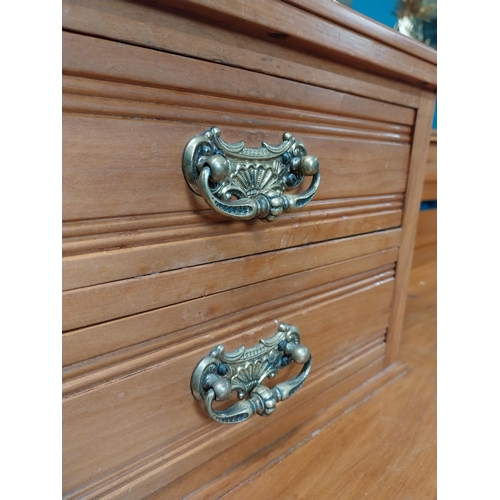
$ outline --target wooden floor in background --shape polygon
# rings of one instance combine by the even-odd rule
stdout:
[[[327,426],[316,432],[259,474],[251,477],[222,497],[226,500],[258,498],[281,500],[299,500],[308,498],[350,500],[427,500],[436,498],[436,316],[436,243],[428,238],[417,238],[409,287],[400,358],[407,363],[408,372],[390,383],[352,410],[342,415]],[[436,214],[424,214],[432,217]]]

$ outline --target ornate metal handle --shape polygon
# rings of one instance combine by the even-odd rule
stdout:
[[[237,219],[252,219],[256,217],[268,221],[276,219],[281,213],[301,208],[311,200],[318,189],[320,181],[319,164],[317,157],[308,154],[303,144],[295,139],[291,133],[283,133],[283,142],[279,145],[273,146],[263,142],[261,148],[246,148],[244,142],[229,144],[220,139],[220,129],[213,127],[202,134],[191,139],[184,150],[183,161],[183,170],[186,181],[194,192],[203,197],[207,204],[219,213]],[[293,189],[300,185],[305,176],[313,176],[310,186],[306,191],[300,194],[282,194],[286,190]]]
[[[229,424],[245,421],[255,413],[262,416],[268,416],[274,412],[277,402],[287,399],[295,393],[303,384],[310,371],[312,360],[309,350],[300,343],[300,334],[295,326],[281,323],[276,334],[272,338],[260,340],[260,344],[248,349],[243,346],[233,352],[225,352],[224,346],[220,344],[198,363],[192,375],[191,384],[192,393],[196,399],[203,402],[210,417],[217,422]],[[298,375],[287,381],[279,383],[270,389],[261,383],[266,378],[274,378],[281,367],[288,365],[293,361],[304,366]],[[213,410],[212,405],[213,400],[221,401],[229,400],[233,390],[237,391],[238,398],[242,400],[223,410]]]

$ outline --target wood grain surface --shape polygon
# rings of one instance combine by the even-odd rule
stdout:
[[[437,200],[437,131],[433,131],[431,135],[426,166],[424,184],[422,198],[423,201],[430,201]]]
[[[243,31],[250,32],[262,37],[273,36],[287,46],[311,51],[363,69],[412,82],[435,87],[436,83],[435,63],[429,62],[392,47],[378,42],[375,38],[364,36],[338,25],[312,15],[305,11],[293,8],[282,2],[276,1],[265,4],[248,0],[221,1],[217,0],[186,0],[180,4],[174,0],[158,0],[158,2],[190,13],[211,19],[217,19],[218,23],[236,26]],[[371,20],[366,23],[371,26]]]
[[[323,174],[333,176],[336,197],[400,193],[404,191],[409,153],[410,128],[415,115],[412,109],[229,67],[220,68],[210,63],[104,40],[94,39],[71,33],[64,33],[63,71],[73,84],[65,96],[63,146],[63,220],[76,220],[196,210],[206,207],[200,198],[192,195],[178,167],[185,146],[190,139],[215,123],[222,122],[224,139],[230,142],[242,140],[255,147],[264,141],[278,144],[284,131],[290,131],[302,139],[311,153],[316,152],[320,160]],[[328,187],[320,190],[317,199],[331,199],[332,193]],[[99,91],[81,82],[100,80]],[[291,116],[289,108],[305,113],[300,118]],[[103,92],[104,82],[111,82],[110,88]],[[112,98],[118,84],[122,90]],[[121,98],[128,87],[134,90]],[[89,51],[95,54],[91,61],[87,56]],[[240,104],[236,113],[235,102]]]
[[[402,388],[376,409],[351,419],[366,430],[330,434],[329,423],[406,370],[399,351],[413,244],[418,224],[427,226],[419,237],[420,283],[432,282],[427,264],[432,252],[432,219],[418,216],[435,94],[435,53],[350,13],[334,3],[321,10],[323,0],[252,1],[248,0],[156,0],[63,0],[63,495],[66,500],[86,499],[197,498],[274,498],[365,498],[364,484],[371,483],[375,498],[406,500],[424,475],[422,461],[432,464],[432,451],[418,440],[423,436],[433,443],[427,420],[433,415],[432,381],[406,393]],[[292,132],[321,163],[322,181],[318,195],[303,211],[285,215],[274,223],[230,221],[208,210],[203,200],[190,191],[179,167],[186,142],[213,125],[220,126],[225,142],[245,141],[249,147],[281,143],[283,132]],[[254,417],[241,426],[220,426],[208,418],[202,405],[191,396],[190,379],[194,365],[220,342],[230,351],[273,335],[279,320],[297,325],[313,357],[314,368],[304,386],[269,419]],[[349,474],[329,484],[327,472],[334,467]],[[294,364],[279,371],[277,382],[295,375]],[[418,419],[411,428],[402,420],[404,411],[417,413]],[[414,452],[402,457],[400,430]],[[368,458],[382,450],[388,460],[377,459],[378,470]],[[409,306],[420,297],[410,288]],[[312,448],[316,434],[328,437]],[[422,471],[411,476],[405,463]],[[361,457],[355,450],[377,447]],[[432,497],[430,482],[420,490]],[[399,483],[387,480],[400,472]],[[294,460],[304,449],[305,459]],[[378,425],[390,422],[390,431]]]
[[[419,215],[415,245],[416,248],[420,247],[424,247],[433,243],[435,244],[437,240],[437,209],[430,209],[426,210],[420,211]]]
[[[63,0],[63,27],[67,30],[125,42],[130,44],[188,56],[230,66],[243,67],[258,72],[363,96],[374,97],[384,101],[416,107],[418,100],[418,89],[411,85],[373,72],[366,72],[352,64],[345,64],[330,54],[327,58],[309,51],[296,50],[267,33],[259,35],[255,30],[245,31],[239,22],[223,23],[200,15],[188,16],[177,10],[179,3],[174,4],[174,9],[169,9],[155,2],[138,2],[119,0],[110,0],[103,2],[96,0]],[[364,30],[372,31],[374,23],[362,20]],[[335,23],[325,24],[326,29],[335,29]],[[376,47],[383,52],[384,48],[381,44]],[[410,45],[416,45],[413,40]]]
[[[314,333],[307,346],[315,353],[315,366],[319,366],[365,339],[386,330],[392,289],[392,271],[386,271],[359,282],[326,292],[316,297],[300,301],[300,295],[293,297],[301,308],[300,312],[295,312],[293,302],[284,300],[282,304],[275,300],[268,305],[275,310],[255,311],[255,316],[241,320],[238,316],[233,323],[227,320],[214,324],[209,324],[174,335],[174,339],[190,333],[192,337],[174,344],[173,340],[153,343],[149,346],[141,345],[126,352],[117,352],[65,370],[63,395],[68,396],[87,391],[133,375],[140,375],[144,370],[152,368],[166,370],[168,376],[182,377],[186,387],[191,373],[183,367],[184,363],[197,364],[196,356],[201,358],[219,342],[223,342],[230,351],[245,345],[256,345],[261,337],[269,337],[271,331],[262,325],[272,325],[281,320],[292,322],[304,331]],[[366,301],[366,306],[362,313],[357,313],[356,304],[360,301]],[[342,324],[342,313],[344,309],[346,325]],[[311,320],[306,314],[313,315]],[[194,336],[200,330],[199,336]]]
[[[364,403],[323,428],[317,427],[297,446],[291,447],[284,444],[282,450],[289,449],[289,453],[283,456],[277,455],[271,465],[259,473],[259,467],[265,467],[269,463],[256,457],[245,462],[236,470],[222,475],[206,487],[187,497],[192,500],[218,498],[239,500],[253,498],[304,500],[310,498],[334,498],[349,500],[368,498],[372,500],[428,500],[437,498],[436,487],[436,323],[437,319],[436,300],[436,243],[417,247],[410,279],[400,355],[408,364],[408,374],[392,382],[381,391],[366,399]],[[250,477],[240,485],[238,475],[246,478],[245,469],[250,469]],[[168,498],[166,489],[157,493],[154,499]]]
[[[297,109],[314,110],[320,112],[340,111],[342,115],[363,117],[381,121],[411,124],[413,113],[410,108],[309,85],[255,72],[149,49],[102,39],[87,37],[73,33],[63,32],[63,75],[101,79],[132,84],[146,84],[160,88],[168,88],[202,94],[232,98],[243,97],[250,101],[275,105],[284,104]],[[92,61],[87,57],[88,51],[92,51],[93,55]]]
[[[390,323],[388,328],[386,363],[388,365],[397,360],[401,333],[402,329],[406,299],[406,291],[410,272],[419,212],[425,174],[425,167],[428,153],[430,129],[433,117],[436,95],[430,92],[422,92],[421,105],[417,115],[407,182],[407,188],[402,225],[402,239],[396,273],[395,292]]]
[[[393,280],[388,272],[388,276],[377,276],[362,289],[338,297],[319,294],[310,301],[297,301],[288,306],[281,306],[268,313],[268,320],[258,315],[252,316],[253,328],[243,329],[236,323],[219,330],[212,331],[195,340],[198,346],[180,343],[165,349],[163,353],[152,352],[153,356],[161,355],[145,366],[139,357],[126,361],[122,367],[114,365],[89,375],[83,380],[75,379],[66,383],[63,411],[64,424],[63,429],[65,455],[64,466],[65,489],[70,489],[89,480],[99,470],[101,474],[168,442],[176,443],[181,437],[194,436],[203,428],[208,432],[216,425],[208,419],[202,407],[192,396],[189,388],[193,367],[222,339],[228,351],[242,346],[256,345],[261,337],[268,337],[274,333],[267,325],[273,325],[272,317],[295,325],[301,330],[304,343],[310,348],[316,367],[320,368],[335,356],[342,356],[360,343],[378,335],[382,344],[385,336],[378,334],[387,327],[393,290]],[[293,407],[297,398],[293,398],[287,408]],[[357,306],[360,302],[364,304],[362,312]],[[290,376],[287,370],[283,370],[283,377]],[[229,447],[230,438],[223,438]],[[321,372],[316,369],[314,378]],[[307,394],[312,395],[309,388]]]
[[[63,256],[79,255],[100,251],[134,247],[167,242],[184,238],[198,238],[211,235],[227,236],[241,231],[244,227],[248,227],[249,222],[230,221],[208,208],[199,212],[181,212],[166,214],[142,215],[67,222],[63,224]],[[335,222],[337,234],[348,234],[348,229],[343,228],[341,221],[357,219],[357,232],[370,232],[370,221],[378,224],[377,230],[381,229],[384,216],[402,214],[403,194],[390,194],[373,196],[344,198],[320,201],[313,200],[301,211],[290,214],[284,214],[273,222],[273,227],[279,227],[286,231],[296,224],[311,222],[321,223],[328,219]],[[254,231],[263,230],[262,224],[250,224]]]
[[[296,394],[292,405],[282,408],[280,419],[269,419],[265,423],[260,419],[251,419],[243,429],[233,426],[224,428],[224,440],[216,433],[208,433],[204,427],[182,440],[175,443],[175,447],[161,446],[103,475],[97,477],[92,481],[66,493],[65,498],[72,499],[95,498],[117,499],[134,498],[145,498],[165,482],[172,481],[156,498],[180,499],[225,470],[241,472],[242,468],[233,466],[241,461],[242,456],[259,457],[260,466],[274,456],[279,457],[287,443],[275,437],[282,435],[302,439],[319,426],[326,424],[335,416],[341,414],[395,377],[404,372],[404,364],[397,362],[386,369],[382,369],[384,344],[380,344],[348,360],[341,360],[341,364],[322,371],[309,384],[309,391],[301,391]],[[326,414],[323,410],[325,398],[335,402]],[[212,498],[219,498],[223,489],[217,488]],[[238,482],[244,478],[240,473],[231,480]],[[254,467],[247,469],[246,463],[243,470],[253,473]],[[203,493],[198,498],[211,498]],[[258,433],[260,439],[251,439]],[[206,460],[207,455],[217,459]],[[308,422],[303,426],[297,422]],[[262,443],[273,443],[268,447]],[[315,415],[319,418],[309,421]]]
[[[248,321],[251,317],[276,308],[277,301],[283,305],[329,290],[343,290],[351,292],[363,286],[361,283],[393,270],[398,250],[394,248],[339,263],[333,263],[316,268],[251,283],[239,287],[158,308],[142,313],[130,315],[63,333],[63,364],[66,368],[63,376],[66,380],[72,373],[92,370],[92,364],[106,364],[103,360],[84,363],[79,369],[73,364],[109,353],[107,364],[113,364],[122,359],[141,355],[193,338],[197,338],[226,324]]]
[[[331,58],[326,59],[310,52],[304,53],[276,42],[273,37],[257,38],[251,33],[245,33],[236,26],[214,23],[199,16],[189,17],[178,11],[169,9],[155,3],[118,0],[63,0],[63,28],[71,31],[121,41],[135,45],[209,61],[219,64],[250,69],[256,72],[273,75],[290,80],[306,83],[367,97],[375,97],[380,100],[412,107],[418,106],[418,90],[409,84],[372,73],[368,73],[354,67],[336,62]]]
[[[377,22],[372,19],[341,4],[334,3],[329,0],[284,0],[285,2],[298,7],[303,10],[310,12],[324,19],[329,20],[336,24],[346,27],[360,34],[364,35],[429,62],[437,64],[437,52],[423,43],[415,43],[415,40],[410,38],[387,26]]]
[[[292,249],[284,253],[279,251],[260,254],[245,258],[227,260],[220,262],[210,262],[203,266],[186,267],[172,271],[80,288],[63,293],[63,330],[69,330],[142,312],[209,295],[249,284],[264,281],[282,275],[288,275],[318,266],[330,264],[399,246],[401,230],[395,229],[351,238],[347,238]],[[311,254],[311,261],[306,257],[309,250]],[[226,276],[225,280],[217,279],[222,275]]]

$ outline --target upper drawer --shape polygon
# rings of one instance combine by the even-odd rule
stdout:
[[[409,157],[411,126],[415,117],[412,109],[238,69],[80,35],[65,34],[63,68],[65,75],[63,82],[64,127],[63,218],[68,221],[199,210],[207,207],[201,199],[192,195],[184,182],[181,167],[183,149],[189,140],[214,124],[221,128],[224,139],[230,142],[245,141],[247,145],[259,146],[263,140],[273,144],[281,142],[282,132],[289,131],[305,143],[309,151],[320,159],[323,183],[314,200],[398,193],[404,192]]]
[[[64,96],[63,161],[63,194],[64,242],[63,287],[70,289],[189,266],[399,226],[408,167],[414,110],[407,107],[250,71],[101,39],[65,32],[63,43]],[[227,142],[245,141],[247,145],[257,147],[262,141],[278,144],[284,131],[290,132],[305,144],[309,152],[319,157],[322,181],[313,201],[299,212],[283,215],[270,225],[257,221],[243,223],[224,219],[207,209],[202,199],[191,192],[184,179],[181,166],[183,150],[189,140],[213,125],[219,126]]]

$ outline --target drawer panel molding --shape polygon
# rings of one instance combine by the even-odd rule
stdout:
[[[324,265],[331,264],[399,246],[400,240],[400,229],[386,231],[281,250],[192,267],[130,279],[63,292],[63,330],[67,331],[154,309],[257,282],[269,280],[280,275],[283,276]],[[216,278],[222,272],[227,277],[224,281]],[[279,267],[273,264],[279,262]]]
[[[229,290],[211,295],[111,321],[65,333],[63,337],[63,364],[66,368],[63,374],[64,380],[96,369],[96,367],[115,363],[183,342],[224,326],[236,320],[241,321],[249,319],[256,313],[272,309],[275,300],[281,300],[283,305],[300,293],[305,297],[314,293],[314,288],[331,282],[331,286],[339,288],[393,269],[393,264],[397,257],[397,249],[393,248],[340,263],[322,266],[310,271],[302,271],[295,274],[292,279],[286,275],[240,287],[235,290]],[[109,355],[103,358],[104,353]]]
[[[192,367],[216,343],[225,343],[228,349],[236,349],[245,344],[256,344],[261,337],[269,335],[264,326],[275,323],[281,318],[288,323],[295,324],[304,331],[310,328],[316,333],[307,346],[315,357],[315,363],[319,365],[342,352],[360,339],[386,327],[392,298],[394,277],[394,265],[371,272],[363,273],[355,277],[343,279],[282,298],[277,298],[257,307],[212,323],[208,322],[192,328],[180,335],[188,338],[182,342],[178,337],[166,342],[159,339],[149,345],[138,345],[122,352],[112,353],[64,369],[63,396],[69,398],[105,385],[139,375],[146,370],[161,367],[169,372],[168,379],[175,380],[182,376],[189,380],[190,372],[185,363]],[[363,311],[358,311],[358,305],[363,302]],[[190,361],[184,361],[187,356]]]
[[[230,66],[241,67],[254,71],[367,97],[376,96],[378,99],[411,107],[418,107],[418,90],[408,84],[372,73],[368,74],[360,69],[337,62],[331,58],[326,59],[308,52],[304,53],[274,42],[270,37],[256,38],[250,34],[220,28],[220,23],[212,23],[201,17],[190,18],[176,11],[161,12],[146,4],[126,3],[121,0],[108,0],[104,3],[98,0],[63,0],[63,26],[70,31],[88,34],[135,45],[188,56]],[[200,39],[206,42],[200,44]]]
[[[84,114],[123,117],[134,119],[148,119],[165,120],[177,122],[186,121],[202,123],[210,123],[216,115],[218,123],[234,126],[245,126],[251,121],[252,125],[271,130],[293,129],[298,132],[321,133],[335,137],[360,139],[384,142],[410,143],[411,125],[385,122],[371,119],[343,116],[337,113],[328,114],[321,111],[299,110],[276,103],[268,104],[240,99],[207,95],[163,88],[158,88],[76,76],[63,75],[63,113]]]
[[[274,106],[279,105],[291,108],[331,113],[393,123],[412,125],[415,117],[414,109],[332,90],[305,84],[254,72],[167,53],[68,32],[63,32],[63,75],[86,77],[151,87],[164,88],[235,99],[246,99],[251,102],[259,102]],[[89,51],[93,53],[92,59],[87,58]]]
[[[319,396],[333,391],[337,394],[342,395],[358,386],[379,372],[385,347],[381,335],[377,334],[363,344],[356,345],[356,351],[348,352],[334,364],[314,371],[309,378],[307,391],[297,393],[294,398],[290,399],[288,407],[280,406],[280,418],[273,424],[272,420],[250,420],[243,426],[226,426],[222,428],[223,438],[217,433],[217,439],[206,439],[211,434],[207,427],[216,426],[214,422],[204,423],[203,414],[199,414],[200,424],[192,430],[177,437],[174,441],[164,440],[141,453],[137,448],[138,443],[120,456],[117,452],[118,442],[109,449],[109,456],[105,463],[100,464],[96,461],[96,454],[82,461],[82,457],[78,455],[78,443],[66,443],[65,447],[68,451],[63,469],[63,487],[65,500],[73,500],[87,498],[97,498],[108,494],[107,498],[124,498],[133,489],[135,498],[139,498],[143,495],[140,484],[147,483],[151,474],[160,474],[162,479],[157,478],[154,484],[171,482],[184,473],[230,447],[240,449],[240,443],[258,430],[259,434],[270,442],[296,427],[298,419],[285,417],[291,414],[298,415],[299,420],[305,420],[321,408],[324,403]],[[100,448],[108,444],[94,442],[97,437],[89,428],[78,438],[86,442],[85,449],[90,453],[92,448],[89,443],[94,443]],[[92,463],[95,469],[100,467],[103,472],[93,479],[89,481],[87,468],[81,466],[85,463]],[[63,412],[68,411],[65,420],[70,427],[74,421],[70,414],[73,410],[63,406]],[[249,439],[256,451],[261,445],[260,440]],[[63,438],[74,432],[69,428],[63,428]],[[121,440],[120,446],[126,444]]]

